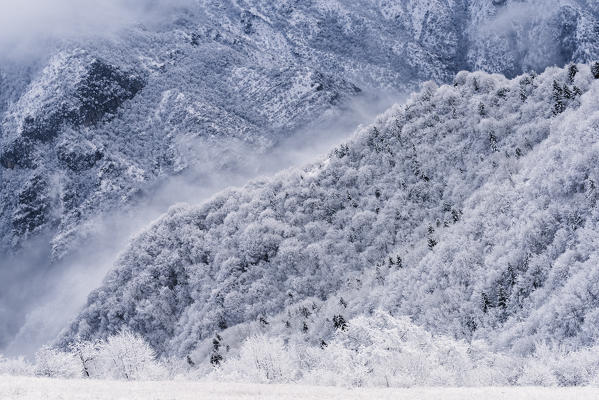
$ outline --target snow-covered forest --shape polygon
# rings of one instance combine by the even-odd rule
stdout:
[[[511,79],[484,73],[459,73],[452,85],[426,84],[403,105],[394,107],[318,163],[220,194],[200,207],[176,207],[135,240],[101,287],[90,295],[88,305],[54,348],[40,349],[34,363],[5,359],[1,365],[4,372],[45,376],[136,379],[186,377],[247,382],[302,383],[317,385],[403,387],[407,386],[586,385],[595,383],[598,376],[596,268],[592,268],[596,217],[594,128],[599,80],[599,64],[573,64],[563,69],[551,68],[540,74],[527,74]]]
[[[58,15],[28,0],[29,17],[6,5],[13,19],[46,20],[44,27],[21,36],[15,24],[0,27],[0,164],[0,376],[12,376],[14,386],[29,380],[145,381],[326,386],[341,388],[599,386],[599,162],[599,6],[589,0],[317,1],[178,1],[174,3],[112,0],[105,5],[57,3]],[[107,21],[106,32],[89,31],[95,22],[58,30],[65,19],[94,10]]]
[[[483,73],[458,73],[453,86],[428,83],[406,103],[387,112],[373,125],[360,130],[351,141],[338,147],[322,162],[300,169],[292,169],[240,189],[224,192],[200,207],[176,207],[135,240],[101,287],[90,295],[88,304],[61,341],[64,347],[78,337],[99,339],[126,327],[144,336],[159,353],[189,358],[199,365],[225,353],[213,350],[216,334],[223,345],[236,347],[244,336],[258,333],[287,342],[297,340],[321,347],[337,330],[351,329],[350,319],[382,309],[394,315],[409,315],[414,322],[430,332],[469,342],[483,340],[496,349],[521,354],[533,353],[539,344],[564,346],[564,352],[595,344],[597,336],[596,270],[593,266],[595,212],[594,113],[599,82],[599,65],[572,65],[564,69],[551,68],[542,74],[527,74],[511,80]]]

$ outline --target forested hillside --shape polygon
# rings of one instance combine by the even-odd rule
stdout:
[[[319,344],[351,318],[381,309],[396,315],[406,315],[430,332],[467,340],[481,339],[500,349],[526,353],[533,350],[535,341],[550,340],[574,349],[597,342],[597,282],[594,250],[596,246],[597,116],[596,98],[599,94],[599,64],[573,64],[563,69],[550,68],[541,74],[525,74],[510,80],[499,75],[460,72],[450,86],[428,83],[404,105],[394,107],[320,162],[302,169],[289,169],[274,177],[221,193],[201,206],[176,207],[133,242],[63,338],[63,344],[75,338],[101,338],[127,327],[144,336],[161,354],[187,355],[211,342],[216,334],[234,332],[233,346],[255,326],[268,334],[300,338]]]
[[[407,326],[431,337],[433,357],[445,341],[474,343],[479,340],[492,351],[526,355],[548,340],[566,352],[597,343],[596,231],[595,108],[599,70],[599,7],[594,0],[281,0],[108,0],[97,4],[56,0],[52,9],[28,0],[30,11],[19,25],[19,8],[7,7],[0,16],[0,321],[0,350],[11,354],[32,353],[82,310],[57,341],[63,347],[76,340],[105,338],[127,327],[147,340],[160,356],[176,355],[199,367],[233,360],[256,332],[291,350],[290,344],[353,349],[341,335],[350,325]],[[372,123],[371,115],[397,103]]]

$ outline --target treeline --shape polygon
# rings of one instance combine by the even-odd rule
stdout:
[[[435,336],[415,325],[406,317],[396,318],[385,312],[376,310],[369,316],[361,316],[341,324],[328,342],[323,341],[316,347],[304,341],[263,334],[252,335],[244,340],[238,351],[221,349],[220,336],[214,339],[210,364],[197,365],[190,359],[157,359],[153,350],[139,337],[128,331],[124,331],[103,341],[75,343],[68,352],[45,347],[37,353],[33,365],[21,360],[0,359],[0,374],[27,375],[57,378],[113,379],[128,380],[196,379],[258,383],[285,383],[353,387],[473,386],[504,386],[508,385],[537,386],[574,386],[599,384],[599,348],[595,347],[569,352],[548,343],[536,343],[534,353],[525,357],[494,352],[482,341],[468,342],[443,336]]]

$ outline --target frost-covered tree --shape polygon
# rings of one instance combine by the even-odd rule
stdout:
[[[101,341],[88,341],[78,340],[69,346],[70,351],[75,357],[79,361],[81,370],[84,377],[88,378],[99,374],[98,367],[99,369],[100,357],[100,351],[103,350],[104,343]]]
[[[222,379],[237,379],[246,380],[254,382],[273,383],[281,383],[295,380],[298,369],[297,361],[287,349],[281,339],[268,337],[262,336],[253,336],[246,339],[240,349],[238,357],[224,363],[224,365],[215,372],[216,376]]]
[[[15,359],[11,358],[7,358],[0,354],[0,375],[21,376],[30,376],[34,374],[34,366],[26,360],[22,356]]]
[[[104,364],[104,373],[111,375],[112,378],[129,380],[152,379],[164,373],[161,367],[156,361],[154,350],[139,336],[127,330],[123,330],[119,334],[111,336],[100,346],[100,356]]]
[[[80,377],[82,372],[78,361],[75,355],[45,346],[38,351],[35,355],[35,363],[34,372],[36,376],[50,377],[55,378],[73,378]]]

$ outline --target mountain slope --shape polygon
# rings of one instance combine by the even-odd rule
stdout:
[[[65,336],[66,342],[76,337],[103,337],[126,326],[144,335],[159,352],[185,354],[215,333],[250,320],[267,320],[278,313],[295,315],[304,299],[339,301],[334,293],[344,293],[348,309],[360,314],[377,307],[409,316],[429,330],[466,338],[478,337],[524,351],[536,339],[550,339],[576,346],[594,342],[597,304],[591,243],[594,239],[596,171],[594,137],[597,132],[595,104],[599,82],[599,65],[547,69],[542,75],[528,74],[509,80],[498,75],[460,72],[452,86],[427,85],[404,106],[396,106],[320,163],[300,170],[292,169],[267,180],[255,182],[239,190],[227,190],[202,206],[176,208],[136,239],[100,288],[91,294],[87,305]],[[297,335],[305,328],[294,324]]]
[[[542,71],[547,65],[587,62],[597,58],[598,9],[591,1],[442,0],[397,2],[364,0],[349,2],[331,0],[297,1],[200,1],[185,2],[154,19],[126,26],[118,32],[67,38],[47,48],[48,56],[26,63],[0,61],[0,286],[1,318],[12,321],[0,339],[0,346],[18,329],[30,308],[30,297],[40,298],[53,287],[44,274],[61,281],[65,264],[84,275],[106,267],[80,261],[106,244],[103,235],[120,245],[108,246],[101,258],[113,258],[112,253],[125,246],[127,231],[140,229],[146,222],[135,220],[156,197],[160,211],[180,200],[199,202],[190,192],[211,187],[210,181],[227,182],[231,175],[238,181],[256,174],[255,158],[265,163],[286,137],[302,141],[305,133],[322,127],[322,120],[351,119],[347,112],[355,98],[365,102],[414,88],[425,79],[449,83],[460,69],[482,69],[511,77],[529,70]],[[339,286],[333,279],[329,288],[308,290],[303,295],[327,296],[326,290]],[[372,263],[377,251],[349,263]],[[243,321],[245,313],[236,311],[231,323]],[[342,201],[327,199],[335,211]],[[353,255],[338,255],[339,263]],[[346,176],[346,184],[353,185],[354,179]],[[119,232],[111,232],[113,219]],[[425,196],[440,197],[433,191]],[[365,214],[364,221],[376,219]]]

